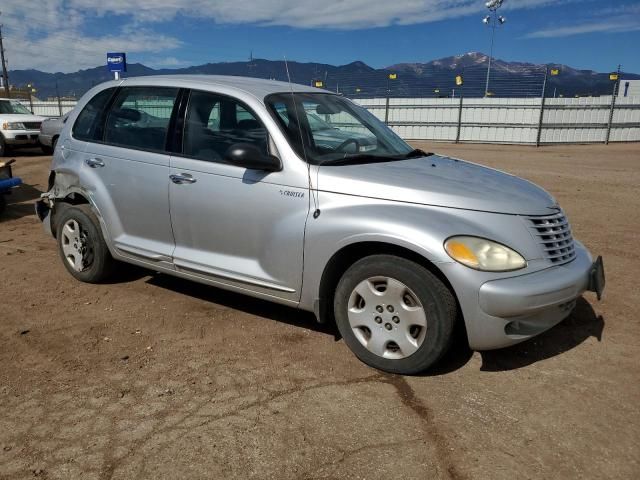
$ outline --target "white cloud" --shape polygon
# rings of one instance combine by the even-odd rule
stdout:
[[[146,60],[144,64],[149,67],[158,69],[159,68],[176,68],[185,67],[191,65],[191,62],[185,60],[181,60],[175,57],[153,57]]]
[[[125,36],[113,35],[94,37],[84,35],[78,32],[70,31],[51,33],[39,39],[31,40],[26,36],[18,35],[7,35],[7,43],[10,69],[35,69],[54,72],[58,71],[67,72],[105,64],[107,51],[123,51],[134,54],[139,53],[158,52],[179,47],[182,43],[177,39],[171,37],[148,32],[141,32],[129,34]],[[11,45],[21,45],[18,51],[12,50]]]
[[[132,16],[139,22],[154,22],[171,20],[178,14],[199,18],[208,18],[223,24],[252,23],[250,24],[288,26],[296,28],[318,28],[351,29],[377,27],[395,24],[413,24],[463,16],[485,10],[485,0],[345,0],[329,2],[314,0],[255,0],[251,2],[231,0],[113,0],[106,2],[99,0],[69,0],[69,5],[77,9],[94,12],[98,15],[115,14]],[[558,0],[513,0],[505,2],[505,9],[529,8],[550,3],[558,4]]]

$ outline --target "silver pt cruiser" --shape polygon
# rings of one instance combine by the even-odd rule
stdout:
[[[335,321],[347,345],[363,362],[385,371],[408,374],[419,372],[435,364],[450,347],[456,323],[465,329],[470,348],[479,350],[505,347],[535,336],[566,318],[586,289],[602,295],[604,276],[601,257],[594,261],[584,245],[573,239],[568,221],[552,195],[528,181],[476,164],[413,149],[368,111],[345,98],[326,91],[281,82],[235,77],[203,76],[139,77],[102,84],[88,92],[70,115],[58,140],[49,180],[49,190],[36,205],[37,213],[57,242],[63,264],[77,280],[100,283],[121,261],[311,311],[320,322]]]

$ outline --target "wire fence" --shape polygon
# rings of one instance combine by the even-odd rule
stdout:
[[[317,82],[321,82],[322,88],[353,98],[366,98],[386,96],[396,97],[453,98],[463,95],[467,97],[485,97],[487,70],[485,66],[474,66],[461,69],[443,69],[433,65],[419,65],[405,66],[399,71],[385,70],[374,70],[353,72],[333,71],[317,71],[309,76],[308,72],[292,72],[292,81],[315,86]],[[547,67],[541,66],[529,66],[523,69],[509,71],[503,67],[491,71],[487,95],[494,97],[541,97]],[[287,81],[286,74],[269,77],[278,80]],[[456,76],[463,78],[463,85],[456,85]],[[562,91],[556,91],[556,95],[563,95]]]

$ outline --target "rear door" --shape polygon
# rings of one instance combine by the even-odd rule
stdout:
[[[167,134],[173,109],[180,89],[151,86],[133,86],[119,89],[106,114],[100,129],[94,136],[97,140],[88,142],[85,152],[83,165],[85,182],[91,188],[94,200],[105,222],[114,246],[120,254],[148,262],[170,265],[174,242],[169,214],[168,185],[169,181],[170,155],[166,152]]]
[[[175,269],[222,285],[295,302],[299,300],[302,275],[304,229],[309,207],[307,178],[284,167],[280,172],[266,172],[247,169],[227,163],[224,157],[228,148],[237,143],[249,143],[255,145],[265,154],[275,152],[263,120],[245,104],[238,99],[209,92],[192,91],[188,101],[179,152],[171,160],[171,174],[174,179],[169,185],[171,218],[176,244],[173,254]]]

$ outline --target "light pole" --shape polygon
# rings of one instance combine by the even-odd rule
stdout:
[[[489,85],[491,65],[492,61],[495,31],[498,26],[502,25],[506,22],[506,18],[497,15],[497,11],[505,0],[490,0],[485,3],[485,5],[491,13],[483,18],[483,23],[491,28],[491,42],[489,59],[487,71],[485,90],[485,97],[487,97],[489,92]]]

